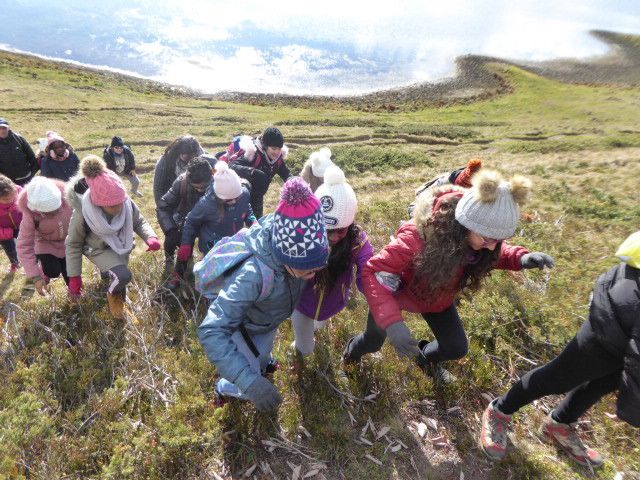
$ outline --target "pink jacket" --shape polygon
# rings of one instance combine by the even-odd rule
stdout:
[[[65,258],[65,242],[73,209],[66,200],[65,189],[65,183],[58,180],[53,180],[62,193],[62,204],[60,208],[51,213],[41,213],[30,210],[27,205],[28,198],[26,189],[20,193],[17,203],[23,215],[22,222],[17,242],[18,257],[24,268],[26,275],[31,278],[43,275],[36,260],[36,254],[49,254],[61,258]]]
[[[0,203],[0,228],[5,228],[17,230],[20,226],[22,215],[17,205],[17,201],[9,204],[5,203]],[[24,188],[16,185],[16,189],[18,197]]]

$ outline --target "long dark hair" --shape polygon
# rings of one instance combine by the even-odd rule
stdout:
[[[164,152],[164,156],[173,160],[177,159],[180,154],[184,153],[188,153],[190,156],[195,157],[202,155],[203,151],[201,146],[196,138],[190,135],[184,135],[177,138],[167,146]]]
[[[498,243],[493,251],[484,248],[476,252],[468,245],[468,238],[469,230],[459,223],[455,218],[455,210],[460,197],[453,196],[443,200],[439,209],[426,222],[421,230],[425,245],[421,252],[417,253],[414,259],[415,276],[410,287],[413,293],[422,299],[435,300],[443,292],[455,287],[462,291],[475,291],[480,288],[483,279],[489,275],[491,269],[497,264],[503,242]],[[458,285],[451,285],[461,266],[465,269]],[[470,263],[470,256],[476,256]]]
[[[327,267],[315,274],[315,291],[330,290],[351,265],[351,257],[353,253],[353,249],[359,244],[361,235],[361,229],[357,224],[353,223],[348,227],[347,235],[339,242],[331,248]]]

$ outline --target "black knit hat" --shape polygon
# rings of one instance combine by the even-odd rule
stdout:
[[[111,141],[111,143],[110,147],[123,147],[125,146],[123,138],[119,136],[114,136]]]
[[[284,138],[280,130],[276,127],[269,127],[262,133],[262,143],[264,147],[273,147],[282,148],[284,144]]]

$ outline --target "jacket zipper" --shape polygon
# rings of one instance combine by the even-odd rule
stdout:
[[[317,308],[315,314],[314,320],[318,320],[319,315],[323,301],[325,293],[325,288],[323,288],[321,293],[320,296]]]

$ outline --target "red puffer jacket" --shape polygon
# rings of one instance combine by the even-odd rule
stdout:
[[[382,328],[386,329],[391,325],[403,320],[402,311],[417,313],[440,312],[452,305],[459,290],[459,283],[464,271],[462,265],[453,277],[450,286],[437,300],[429,302],[418,298],[411,288],[415,273],[413,262],[415,255],[424,248],[424,243],[413,220],[403,225],[398,231],[395,239],[369,260],[363,274],[365,294],[376,323]],[[503,242],[501,255],[495,268],[515,271],[523,269],[520,262],[521,257],[529,251],[525,248],[520,246],[510,246]],[[375,272],[388,272],[400,276],[402,287],[395,293],[380,284],[375,276]]]

